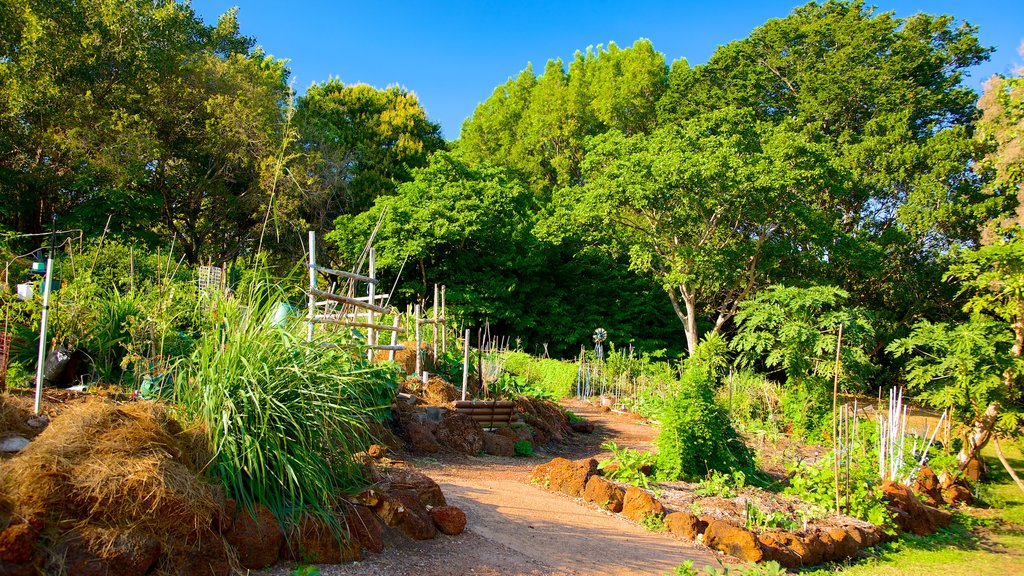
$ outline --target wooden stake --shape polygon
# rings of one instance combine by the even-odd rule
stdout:
[[[376,280],[375,249],[371,246],[369,252],[369,277]],[[368,284],[368,300],[370,304],[376,304],[375,281]],[[376,343],[375,337],[376,333],[373,327],[367,327],[367,342],[368,346],[374,346]],[[371,309],[367,309],[367,324],[371,326],[374,325],[374,311]],[[367,361],[372,364],[374,355],[373,349],[368,347],[367,354]]]
[[[310,292],[308,298],[308,312],[309,320],[307,323],[307,342],[311,342],[314,334],[314,325],[312,318],[315,313],[315,293],[317,289],[316,264],[315,242],[316,240],[315,231],[308,231],[309,253],[309,276]]]
[[[447,354],[446,335],[447,335],[446,314],[446,286],[442,285],[441,288],[441,311],[442,333],[442,354]]]
[[[439,287],[435,282],[434,287],[433,314],[433,342],[432,346],[433,354],[433,361],[436,367],[438,356],[438,332],[439,302]]]
[[[421,330],[420,313],[421,309],[419,304],[416,304],[414,308],[415,322],[415,344],[416,348],[415,377],[419,379],[422,370],[421,345]]]
[[[835,366],[833,395],[832,420],[834,463],[834,476],[835,484],[836,512],[840,512],[839,475],[839,466],[837,416],[838,382],[839,378],[840,357],[842,342],[843,325],[840,323],[838,336]]]
[[[393,348],[389,352],[389,361],[393,362],[395,359],[395,355],[396,351],[394,348],[397,344],[397,336],[399,329],[400,320],[400,316],[396,309],[394,317],[393,324],[394,330],[392,331],[390,344]]]
[[[469,366],[470,344],[470,336],[471,330],[467,328],[465,331],[464,344],[464,364],[463,369],[462,392],[461,399],[465,402],[467,396],[468,382],[469,375],[468,374]]]
[[[1006,458],[1002,451],[997,434],[993,433],[992,436],[993,443],[1000,461],[1013,480],[1022,491],[1024,491],[1024,482],[1022,482]]]

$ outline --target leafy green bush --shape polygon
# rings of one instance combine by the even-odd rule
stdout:
[[[825,432],[831,433],[831,384],[821,378],[811,376],[796,382],[789,382],[782,390],[780,404],[783,420],[791,426],[790,432],[795,436],[814,441],[823,440]]]
[[[784,492],[798,497],[825,510],[835,510],[835,480],[833,455],[830,454],[815,464],[800,462],[787,467],[791,476],[790,484]],[[881,526],[892,526],[892,519],[882,495],[877,473],[867,461],[869,457],[851,467],[849,509],[844,513]],[[845,505],[846,497],[841,498],[841,503]]]
[[[532,443],[528,440],[520,440],[514,443],[514,452],[516,456],[527,457],[532,456],[533,452],[533,447]]]
[[[746,475],[740,471],[736,471],[732,473],[722,473],[718,471],[712,471],[702,480],[694,491],[697,496],[704,497],[708,497],[715,496],[723,498],[734,498],[738,495],[738,491],[745,485],[746,479]]]
[[[788,530],[795,530],[799,529],[800,525],[784,513],[779,511],[769,513],[762,510],[751,501],[747,500],[745,507],[745,527],[749,530],[761,530],[769,528],[780,528]]]
[[[609,441],[602,444],[601,448],[612,452],[612,456],[598,463],[598,469],[604,470],[604,474],[611,479],[635,485],[646,489],[650,488],[649,474],[643,471],[654,472],[655,459],[649,452],[626,448],[619,448],[616,443]]]
[[[362,483],[362,472],[351,456],[366,449],[372,441],[369,431],[372,421],[384,419],[396,386],[397,375],[362,364],[361,353],[345,346],[342,341],[306,343],[301,326],[278,327],[271,324],[274,305],[283,297],[274,284],[258,283],[243,297],[216,301],[217,321],[200,340],[194,353],[179,367],[175,379],[175,396],[184,413],[204,425],[215,453],[209,472],[223,483],[229,495],[248,508],[259,502],[269,507],[282,522],[302,512],[312,513],[337,528],[334,512],[337,497]]]
[[[731,425],[726,411],[714,402],[713,378],[699,366],[691,365],[685,372],[677,387],[666,399],[660,420],[662,427],[656,442],[658,453],[656,461],[659,475],[670,480],[702,478],[712,471],[730,472],[736,470],[749,470],[754,466],[750,452]]]

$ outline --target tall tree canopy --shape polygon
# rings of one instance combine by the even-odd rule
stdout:
[[[430,154],[445,147],[438,124],[430,121],[415,95],[397,86],[380,90],[364,84],[346,85],[337,79],[310,87],[298,100],[295,120],[300,137],[301,150],[305,155],[300,167],[305,216],[314,229],[322,230],[341,213],[355,214],[369,209],[378,196],[393,194],[400,183],[410,180],[412,169],[425,166]]]
[[[586,138],[612,130],[630,134],[650,131],[656,124],[656,106],[667,85],[668,71],[664,58],[647,40],[638,40],[631,48],[621,49],[614,44],[577,53],[567,69],[561,60],[550,60],[539,78],[529,66],[517,76],[496,89],[490,98],[478,106],[473,115],[464,125],[458,145],[469,163],[499,165],[514,169],[525,177],[539,198],[547,200],[558,187],[582,184],[581,166]]]
[[[115,214],[114,229],[154,238],[175,236],[190,262],[204,256],[222,258],[241,252],[249,242],[269,195],[268,173],[278,146],[283,106],[289,94],[285,64],[252,48],[253,40],[240,35],[234,10],[223,15],[216,26],[205,26],[189,6],[171,1],[55,0],[3,0],[0,53],[0,184],[5,190],[0,206],[0,222],[21,231],[38,231],[55,212],[89,232],[100,230],[108,214]]]

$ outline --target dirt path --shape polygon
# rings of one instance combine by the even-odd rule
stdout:
[[[594,435],[576,435],[567,443],[527,458],[466,457],[412,458],[416,467],[439,482],[449,502],[462,508],[468,516],[467,532],[457,537],[441,536],[435,540],[415,542],[399,534],[388,534],[386,550],[357,564],[321,567],[325,576],[345,574],[361,576],[392,574],[443,575],[569,575],[592,574],[628,576],[665,575],[687,559],[699,566],[718,566],[717,557],[708,550],[661,533],[655,533],[625,519],[560,494],[546,491],[529,483],[531,468],[558,455],[570,458],[605,457],[607,453],[599,444],[610,439],[619,445],[639,449],[649,449],[657,430],[627,415],[601,412],[584,404],[569,403],[570,409],[598,425]],[[290,573],[285,566],[261,574],[280,576]]]

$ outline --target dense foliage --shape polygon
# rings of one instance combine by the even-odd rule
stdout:
[[[656,461],[658,474],[663,478],[696,480],[704,477],[713,471],[726,472],[753,469],[753,460],[749,450],[733,428],[726,410],[714,401],[714,377],[701,367],[694,365],[685,371],[683,377],[665,401],[660,420],[661,427],[656,443],[658,452]]]
[[[208,334],[199,324],[206,304],[194,287],[194,265],[212,261],[236,270],[289,269],[303,257],[306,230],[319,232],[322,262],[342,270],[357,260],[377,222],[378,269],[399,308],[427,296],[435,282],[448,285],[449,321],[516,338],[526,352],[574,358],[598,325],[609,333],[606,385],[630,391],[630,402],[666,425],[664,468],[676,476],[701,476],[708,470],[743,467],[744,456],[725,450],[733,434],[714,399],[724,400],[743,425],[814,434],[829,409],[839,326],[844,330],[837,377],[843,391],[864,391],[906,383],[920,400],[951,411],[963,427],[964,463],[995,434],[1019,433],[1021,355],[1024,344],[1024,254],[1020,202],[1023,170],[1024,90],[1020,74],[994,77],[981,97],[963,82],[966,71],[989,56],[974,27],[946,15],[895,16],[855,1],[810,2],[717,49],[704,65],[667,61],[649,41],[599,47],[511,76],[467,118],[457,142],[445,143],[411,91],[325,81],[295,95],[285,61],[265,54],[239,28],[234,9],[209,26],[186,3],[96,0],[0,0],[0,248],[7,266],[3,298],[17,343],[13,368],[24,381],[40,303],[15,304],[10,289],[25,277],[22,256],[38,248],[54,213],[65,228],[81,229],[85,246],[106,245],[60,261],[66,298],[52,324],[59,343],[88,350],[102,380],[136,384],[192,350]],[[577,367],[512,358],[510,387],[534,386],[555,397],[571,393]],[[755,389],[765,401],[749,402],[732,394]],[[698,359],[705,336],[720,352]],[[670,361],[685,354],[694,360],[684,369]]]

